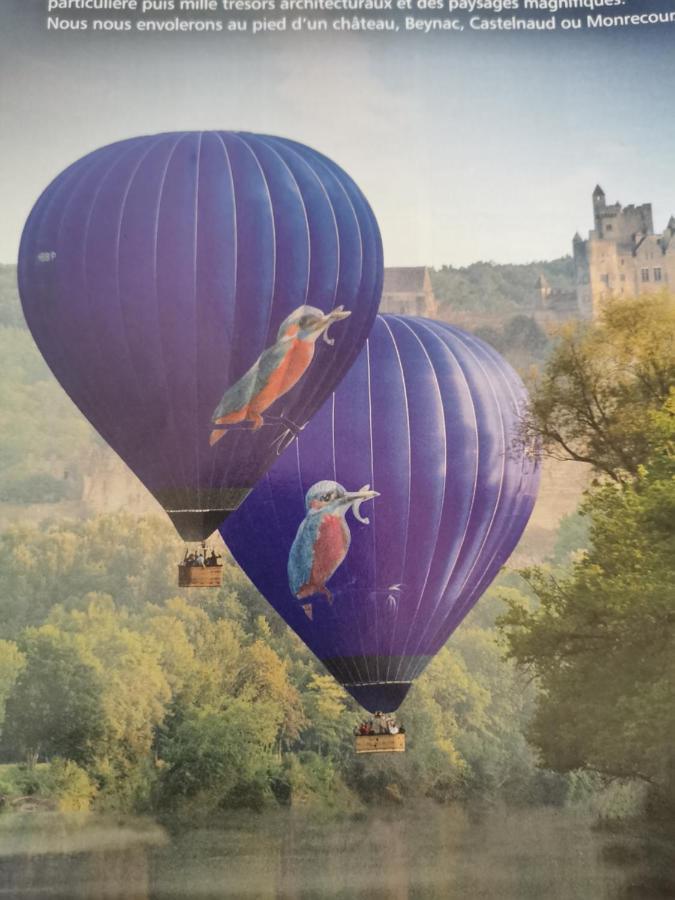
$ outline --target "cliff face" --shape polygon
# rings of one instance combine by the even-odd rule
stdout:
[[[134,515],[164,515],[162,508],[133,473],[112,451],[105,447],[97,447],[86,462],[83,476],[82,505],[87,514],[109,513],[123,509]]]

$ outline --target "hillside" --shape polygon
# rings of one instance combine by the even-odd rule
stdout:
[[[539,261],[526,264],[514,265],[480,261],[461,268],[446,265],[430,272],[435,295],[443,315],[449,307],[479,313],[494,313],[500,315],[526,310],[532,305],[534,287],[539,276],[543,274],[554,290],[574,291],[575,285],[573,258],[567,256],[551,261]]]

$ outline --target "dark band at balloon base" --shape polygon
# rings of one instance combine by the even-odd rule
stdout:
[[[411,686],[413,674],[418,674],[428,663],[432,657],[428,655],[413,655],[409,656],[362,656],[326,658],[321,661],[334,678],[348,691],[361,706],[373,713],[380,712],[388,713],[396,710],[404,700]]]
[[[205,541],[229,515],[239,507],[251,491],[250,486],[242,488],[230,488],[219,491],[212,490],[200,492],[168,490],[155,492],[155,496],[166,511],[182,539],[187,542]]]

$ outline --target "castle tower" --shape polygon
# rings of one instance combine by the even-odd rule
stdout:
[[[598,183],[595,188],[592,195],[594,214],[594,220],[595,230],[599,232],[601,228],[601,216],[606,207],[606,194]]]
[[[620,202],[607,205],[604,191],[598,184],[592,193],[594,228],[584,242],[577,232],[573,239],[573,252],[576,274],[578,309],[583,317],[595,317],[605,300],[611,297],[632,296],[659,291],[675,284],[675,216],[671,218],[663,234],[655,234],[654,230],[651,204],[621,206]]]

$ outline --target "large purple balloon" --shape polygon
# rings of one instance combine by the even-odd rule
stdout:
[[[83,413],[166,508],[180,532],[188,539],[203,539],[235,507],[330,394],[361,350],[375,316],[382,284],[382,251],[377,223],[362,193],[343,169],[310,148],[285,139],[234,132],[189,132],[140,137],[105,146],[75,162],[49,185],[32,210],[23,233],[19,261],[19,286],[27,322],[51,369]],[[265,377],[276,375],[286,344],[277,348],[280,325],[305,304],[325,313],[340,307],[352,313],[341,322],[339,312],[328,333],[314,342],[315,353],[293,387],[265,395],[263,427],[250,429],[257,419],[236,423],[210,445],[215,410],[224,394],[227,414],[265,387],[252,368],[259,360]]]
[[[226,543],[255,585],[343,686],[368,710],[394,711],[403,700],[411,684],[484,592],[518,542],[534,505],[539,477],[536,455],[520,447],[518,422],[527,397],[521,381],[505,360],[481,340],[442,323],[417,318],[378,316],[366,346],[343,382],[303,432],[293,450],[279,460],[236,513],[220,528]],[[351,545],[331,576],[328,558],[341,538],[341,519],[351,532]],[[361,501],[359,517],[368,516],[369,524],[358,520],[358,499],[340,495],[340,487],[363,498],[369,485],[379,496]]]

